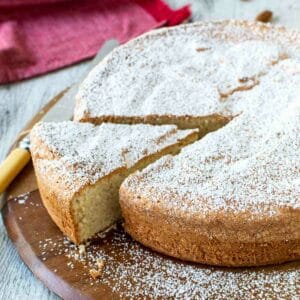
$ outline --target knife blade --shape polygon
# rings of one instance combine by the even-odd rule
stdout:
[[[45,114],[40,121],[48,122],[51,121],[57,121],[57,122],[71,119],[73,115],[73,112],[75,104],[75,96],[78,90],[78,87],[81,82],[87,75],[95,65],[96,65],[109,53],[116,47],[119,45],[118,41],[111,39],[106,42],[95,57],[90,63],[88,67],[88,71],[83,74],[82,78],[67,91],[66,91],[62,97],[50,110],[50,111]]]
[[[50,111],[45,114],[40,121],[48,122],[51,121],[59,122],[60,121],[69,120],[72,118],[75,104],[75,96],[78,90],[79,85],[83,79],[84,79],[94,66],[98,64],[102,59],[116,47],[120,44],[117,41],[112,39],[106,42],[95,57],[90,63],[88,67],[88,71],[84,73],[81,79],[75,84],[66,91],[62,97],[50,110]]]
[[[85,78],[92,68],[96,65],[110,52],[119,45],[118,41],[114,39],[107,40],[92,61],[88,65],[87,69],[76,84],[75,84],[65,92],[60,100],[53,105],[53,107],[39,120],[45,122],[58,122],[72,119],[75,102],[75,96],[78,90],[79,85],[84,78]],[[29,134],[27,134],[20,142],[17,148],[14,149],[0,165],[0,195],[3,193],[16,176],[17,176],[30,160],[30,145]],[[5,203],[2,199],[0,202],[0,211]]]

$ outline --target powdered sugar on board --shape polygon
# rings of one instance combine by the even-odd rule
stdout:
[[[20,194],[17,198],[13,199],[19,203],[17,204],[25,204],[29,197],[29,193],[25,193],[21,195]]]
[[[14,198],[14,201],[21,205],[24,205],[24,209],[28,209],[30,207],[28,206],[33,206],[40,207],[41,205],[42,204],[35,203],[31,201],[28,201],[28,200],[30,197],[30,192],[29,192],[22,194]]]
[[[105,232],[101,233],[92,241],[83,245],[77,246],[70,242],[59,230],[51,220],[42,204],[37,192],[33,192],[23,206],[16,201],[8,202],[9,210],[13,215],[22,216],[22,220],[17,221],[20,230],[15,231],[19,234],[24,231],[26,241],[21,244],[21,249],[29,245],[42,264],[29,265],[36,275],[47,274],[40,271],[47,267],[47,272],[52,271],[58,279],[72,286],[76,283],[82,293],[88,290],[90,294],[97,295],[105,289],[110,296],[110,291],[115,291],[115,299],[246,299],[298,299],[300,295],[300,275],[299,262],[261,268],[218,268],[183,262],[161,255],[146,248],[131,239],[123,230],[120,224]],[[90,273],[90,269],[102,270],[97,278],[93,279]],[[19,250],[24,255],[32,255],[30,251],[23,252]],[[50,288],[48,278],[42,277]]]
[[[64,238],[60,241],[54,243],[50,240],[40,241],[40,251],[56,251],[61,255],[65,255],[68,259],[67,265],[71,272],[76,272],[76,263],[83,263],[86,269],[86,278],[80,278],[96,289],[98,284],[106,284],[122,298],[136,299],[138,298],[167,299],[261,299],[275,298],[286,299],[297,299],[300,295],[300,270],[293,264],[287,264],[273,267],[238,269],[216,268],[181,262],[155,253],[135,242],[118,226],[85,246],[76,246]],[[94,280],[91,276],[89,270],[96,268],[100,261],[102,267],[100,276]]]

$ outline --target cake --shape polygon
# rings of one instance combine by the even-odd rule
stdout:
[[[166,156],[143,170],[129,176],[122,184],[120,190],[120,202],[126,230],[134,239],[153,249],[176,258],[207,264],[225,266],[255,266],[300,259],[300,40],[300,33],[260,24],[232,21],[223,22],[194,24],[161,31],[136,40],[131,45],[133,58],[125,50],[128,63],[140,57],[145,57],[138,65],[152,65],[156,54],[161,53],[155,61],[167,75],[165,81],[180,74],[184,83],[200,78],[205,81],[205,90],[219,90],[219,104],[211,111],[204,112],[207,118],[216,113],[232,118],[226,125],[216,131],[209,133],[200,140],[186,147],[176,157]],[[174,99],[163,92],[158,97],[171,108]],[[182,91],[184,105],[178,108],[178,114],[183,113],[189,95]],[[207,92],[203,104],[212,102]],[[90,114],[100,115],[100,106]],[[85,99],[87,106],[97,98]],[[169,67],[164,65],[165,61],[169,64],[173,58],[173,64]],[[149,94],[142,102],[141,107],[148,101]],[[193,111],[203,118],[203,112]],[[203,86],[199,84],[201,96]],[[210,53],[205,57],[205,51]],[[184,89],[184,84],[179,88]]]
[[[144,167],[166,154],[175,154],[179,152],[181,147],[196,140],[198,136],[197,130],[178,130],[175,125],[156,126],[139,124],[133,126],[107,123],[97,126],[90,124],[67,121],[59,123],[38,123],[31,132],[31,152],[40,194],[44,204],[51,217],[61,230],[75,243],[80,243],[90,238],[96,233],[105,229],[116,222],[121,216],[118,198],[118,192],[121,182],[131,173]]]
[[[300,165],[299,151],[300,147],[300,109],[299,104],[290,105],[272,121],[260,123],[261,127],[270,126],[264,129],[257,127],[258,120],[253,116],[243,116],[216,132],[207,135],[201,140],[183,149],[181,153],[174,157],[166,156],[142,171],[129,176],[120,187],[120,202],[126,230],[134,239],[155,250],[181,259],[213,265],[230,266],[253,266],[280,263],[300,258],[300,183],[299,179]],[[252,121],[256,123],[255,128],[259,133],[254,130]]]
[[[247,91],[258,85],[260,80],[272,65],[276,65],[289,57],[287,51],[295,53],[299,44],[299,34],[293,30],[288,32],[282,28],[274,28],[268,25],[241,21],[224,21],[209,23],[205,22],[178,26],[173,28],[157,30],[137,38],[111,52],[99,65],[94,68],[83,82],[76,97],[76,104],[74,115],[76,121],[97,123],[108,122],[131,124],[135,123],[164,124],[175,124],[180,128],[200,128],[203,134],[219,128],[228,123],[233,117],[242,111],[241,104],[231,95],[241,91]]]
[[[222,21],[189,24],[151,32],[135,39],[111,52],[99,65],[94,68],[81,85],[76,98],[74,120],[87,127],[78,127],[72,123],[76,128],[87,128],[84,135],[91,145],[97,145],[92,154],[81,147],[77,152],[75,145],[82,144],[82,135],[59,128],[55,140],[51,138],[48,144],[58,150],[62,142],[65,150],[73,149],[72,154],[53,156],[54,152],[38,146],[35,151],[46,155],[34,154],[34,161],[40,188],[45,205],[58,225],[76,243],[89,237],[95,232],[108,226],[122,215],[125,229],[134,239],[157,251],[183,260],[221,266],[257,266],[300,259],[300,83],[300,32],[255,22],[237,21]],[[125,169],[120,178],[115,170],[123,161],[116,137],[118,130],[105,136],[113,137],[113,141],[103,157],[101,145],[106,149],[106,141],[98,141],[94,132],[98,127],[88,123],[101,124],[99,128],[107,126],[118,126],[132,130],[138,126],[151,126],[136,135],[136,139],[129,138],[128,144],[148,147],[153,138],[148,134],[156,128],[160,132],[169,125],[175,130],[173,143],[168,148],[172,155],[161,149],[154,150],[159,153],[140,167],[135,165]],[[96,221],[87,214],[83,220],[80,214],[76,222],[70,203],[81,213],[80,203],[90,208],[97,217]],[[103,193],[105,199],[113,198],[115,204],[108,213],[96,204],[102,203]],[[93,230],[79,233],[77,224],[94,223]],[[47,126],[36,135],[52,137],[55,130]],[[82,171],[81,162],[90,162],[88,171]],[[102,221],[110,212],[113,216],[103,226]],[[113,183],[113,196],[107,196],[106,192]],[[176,135],[183,134],[175,151],[171,150],[178,142]],[[33,141],[36,145],[45,144],[34,136]],[[102,174],[102,161],[109,172]],[[113,152],[118,159],[106,159]],[[101,160],[89,159],[101,155]],[[197,141],[196,134],[203,138]],[[95,194],[100,198],[94,202]],[[119,133],[123,138],[127,134]]]

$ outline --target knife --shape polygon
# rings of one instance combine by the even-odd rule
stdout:
[[[61,99],[39,120],[45,122],[58,122],[67,120],[71,120],[73,116],[73,112],[75,104],[75,96],[78,90],[79,85],[93,67],[99,62],[119,44],[116,40],[112,39],[105,42],[93,60],[89,63],[87,72],[85,72],[80,80],[65,92]],[[30,143],[29,134],[27,134],[20,142],[16,148],[12,150],[5,160],[0,164],[0,195],[2,194],[14,179],[29,162],[31,157],[30,152]],[[5,203],[0,204],[0,210]]]

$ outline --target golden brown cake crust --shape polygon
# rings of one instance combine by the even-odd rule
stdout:
[[[83,242],[79,232],[78,225],[76,222],[75,213],[72,206],[72,201],[77,197],[84,193],[92,184],[86,184],[82,187],[78,182],[78,187],[81,187],[71,197],[66,195],[63,191],[67,188],[68,183],[64,181],[61,175],[57,173],[57,170],[51,170],[51,166],[43,166],[44,162],[40,161],[36,158],[33,158],[33,162],[37,181],[41,198],[43,203],[54,222],[67,237],[76,244]],[[98,183],[102,180],[109,181],[115,174],[124,172],[126,168],[120,168],[101,178]]]
[[[166,30],[157,34],[165,34],[157,52],[163,64],[168,58],[173,57],[176,68],[171,64],[167,74],[176,81],[178,75],[187,85],[190,79],[198,83],[204,81],[208,84],[201,88],[205,95],[207,87],[211,87],[211,93],[207,103],[213,105],[215,95],[213,91],[216,85],[219,93],[218,112],[233,118],[225,126],[184,149],[176,157],[165,157],[147,168],[128,177],[120,187],[120,201],[126,231],[136,240],[157,251],[185,260],[221,266],[251,266],[264,265],[300,259],[300,222],[299,157],[297,153],[300,146],[299,132],[300,116],[299,95],[300,73],[300,32],[272,26],[242,21],[226,21],[188,25]],[[90,104],[97,102],[94,97],[92,101],[86,100],[87,107],[98,116],[102,107],[96,109]],[[145,102],[152,104],[158,99],[151,95]],[[177,43],[176,51],[169,50],[172,41]],[[191,96],[182,98],[192,103],[195,98]],[[143,106],[147,112],[158,106]],[[144,38],[156,41],[153,33]],[[163,93],[165,102],[174,100]],[[178,114],[187,108],[185,101]],[[176,39],[183,41],[188,36],[182,47]],[[194,95],[187,89],[187,96]],[[159,82],[158,89],[164,91]],[[210,116],[208,112],[200,116]],[[145,43],[150,49],[153,45]],[[211,51],[206,57],[205,51]],[[165,109],[174,109],[171,105]],[[149,48],[146,53],[151,56]]]
[[[158,206],[149,208],[148,201],[133,194],[121,185],[120,194],[120,202],[123,216],[125,220],[124,226],[126,231],[136,240],[158,252],[184,260],[219,266],[255,266],[273,264],[299,259],[300,253],[300,233],[299,214],[290,210],[282,211],[281,215],[272,220],[263,218],[254,222],[247,222],[252,216],[236,216],[221,212],[218,216],[211,215],[204,218],[188,218],[179,215],[169,215]]]
[[[73,202],[80,197],[85,195],[86,191],[101,183],[109,183],[114,176],[130,173],[159,158],[162,153],[168,154],[174,151],[178,152],[181,147],[198,139],[198,130],[177,130],[175,125],[165,126],[137,125],[105,124],[97,126],[91,124],[79,123],[69,121],[60,123],[38,123],[31,132],[31,154],[41,198],[48,212],[61,231],[77,244],[83,242]]]
[[[207,135],[200,141],[184,149],[180,155],[170,159],[166,157],[146,170],[130,176],[120,188],[120,202],[127,232],[135,239],[155,250],[181,259],[220,266],[251,266],[271,264],[300,259],[299,185],[299,134],[300,115],[298,93],[300,79],[299,50],[300,32],[272,26],[242,21],[223,21],[219,22],[194,24],[154,32],[141,37],[117,49],[92,71],[80,88],[75,111],[75,120],[85,122],[145,123],[156,124],[176,124],[181,128],[199,128],[203,134],[227,124],[221,130]],[[75,233],[76,229],[69,219],[72,214],[67,206],[67,213],[57,218],[66,218],[67,225],[61,224]],[[177,46],[172,49],[168,36]],[[173,51],[177,47],[183,51]],[[51,214],[57,215],[55,208]],[[65,188],[60,186],[58,193]]]
[[[79,240],[76,223],[75,225],[74,220],[73,214],[71,208],[71,199],[65,199],[61,197],[61,191],[64,187],[54,180],[50,180],[50,178],[54,178],[55,174],[47,173],[47,177],[43,172],[40,172],[39,163],[33,160],[34,164],[35,172],[40,194],[44,205],[53,220],[63,233],[67,235],[73,242],[78,243]]]

